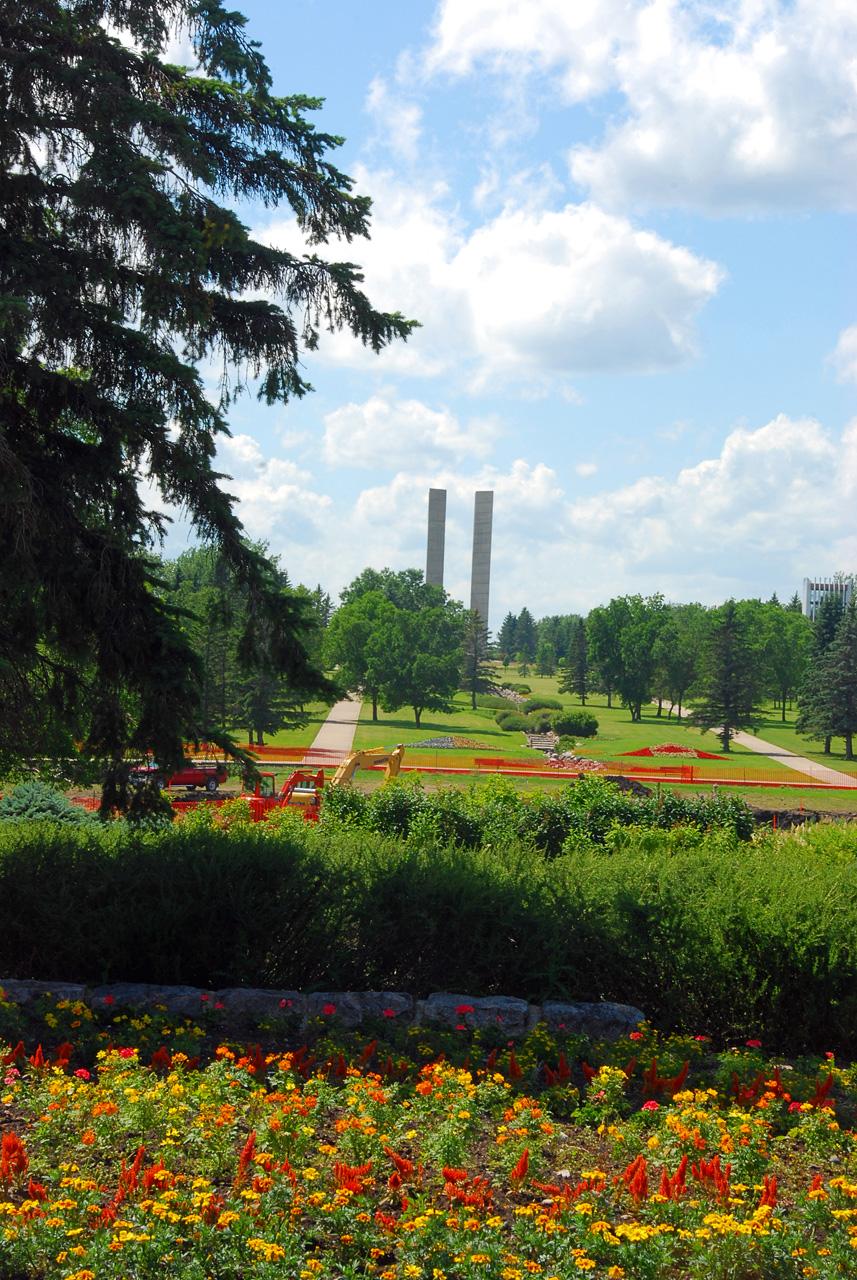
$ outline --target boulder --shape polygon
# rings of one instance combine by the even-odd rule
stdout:
[[[337,1016],[347,1028],[357,1027],[362,1020],[363,1012],[359,994],[343,992],[318,992],[307,995],[307,1018]]]
[[[171,1016],[180,1015],[199,1016],[204,1003],[201,998],[205,992],[195,987],[139,983],[114,983],[96,987],[90,991],[88,1002],[92,1008],[98,1009],[111,1004],[149,1010],[162,1006],[165,1012]]]
[[[542,1018],[551,1029],[563,1028],[567,1032],[586,1035],[594,1039],[617,1040],[638,1029],[638,1024],[645,1021],[645,1014],[635,1007],[609,1002],[587,1003],[571,1003],[548,1001],[542,1007]]]
[[[451,1026],[463,1025],[472,1028],[500,1027],[511,1036],[523,1034],[527,1027],[528,1003],[524,1000],[512,997],[496,996],[478,998],[466,995],[443,993],[433,993],[427,998],[422,1014],[422,1022],[427,1023],[438,1023]]]
[[[59,1001],[65,1000],[76,1001],[85,999],[88,990],[84,985],[61,982],[48,982],[29,980],[0,979],[0,989],[5,995],[6,1000],[19,1006],[48,995]]]
[[[236,988],[218,990],[212,997],[212,1002],[223,1004],[225,1013],[241,1016],[280,1018],[291,1015],[297,1015],[303,1020],[307,1015],[307,997],[300,993],[288,990],[267,990]]]
[[[398,1020],[410,1021],[413,1017],[414,1005],[412,997],[405,993],[369,991],[357,993],[357,997],[360,1002],[363,1016],[380,1017],[389,1016],[392,1011],[391,1022]]]

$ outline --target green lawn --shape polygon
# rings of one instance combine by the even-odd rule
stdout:
[[[332,704],[319,702],[306,704],[306,709],[311,717],[305,728],[289,730],[282,730],[275,734],[265,736],[265,746],[275,745],[287,747],[301,747],[311,745],[320,727],[324,722]],[[244,737],[238,734],[239,741],[245,741]]]
[[[354,743],[356,749],[396,745],[400,742],[406,745],[426,739],[449,735],[468,737],[485,748],[485,753],[510,752],[517,756],[526,755],[528,750],[522,733],[504,733],[494,721],[494,712],[487,709],[471,710],[469,695],[460,693],[455,698],[456,712],[449,714],[424,712],[419,730],[415,727],[413,712],[406,707],[395,713],[386,713],[379,709],[377,723],[372,722],[372,701],[364,701]]]

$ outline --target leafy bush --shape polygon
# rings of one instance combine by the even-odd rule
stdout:
[[[594,715],[584,709],[575,709],[569,708],[554,714],[551,718],[551,725],[553,729],[560,737],[567,736],[582,738],[595,736],[598,731],[598,721]]]
[[[530,723],[527,717],[517,712],[509,711],[500,711],[495,716],[495,721],[502,730],[508,732],[530,731]]]
[[[557,710],[562,710],[564,704],[558,699],[539,695],[535,695],[525,700],[520,709],[527,713],[531,713],[535,711],[544,709]]]
[[[528,726],[526,732],[542,734],[549,732],[551,725],[551,718],[552,714],[549,709],[546,709],[528,714],[526,718]]]
[[[504,686],[519,694],[525,696],[531,694],[531,686],[525,683],[516,683],[507,681]]]
[[[89,813],[80,806],[73,806],[65,794],[35,779],[17,785],[11,792],[0,799],[0,822],[13,823],[36,821],[47,821],[78,825],[91,821]]]
[[[476,699],[477,708],[500,710],[517,710],[516,704],[509,699],[495,695],[477,694]]]
[[[384,838],[370,830],[310,824],[285,833],[258,826],[221,831],[172,827],[153,834],[115,825],[6,824],[0,830],[0,974],[23,977],[49,975],[89,982],[111,979],[221,986],[236,984],[326,989],[444,990],[628,1002],[641,1008],[660,1026],[725,1038],[760,1038],[771,1048],[857,1050],[857,828],[840,826],[740,841],[733,826],[674,825],[695,803],[664,795],[636,801],[594,778],[552,794],[523,799],[503,779],[472,793],[444,789],[436,801],[402,791],[384,813],[409,802],[409,840]],[[728,801],[696,801],[697,820],[724,819]]]

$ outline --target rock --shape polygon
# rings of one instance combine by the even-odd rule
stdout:
[[[526,1001],[512,997],[495,996],[482,998],[446,993],[433,993],[427,999],[422,1016],[423,1023],[433,1022],[452,1026],[463,1025],[474,1028],[500,1027],[511,1036],[523,1034],[527,1026],[528,1005]]]
[[[307,1015],[307,997],[299,992],[284,990],[265,990],[238,988],[231,988],[218,991],[212,995],[212,1003],[220,1003],[224,1005],[224,1013],[239,1016],[245,1016],[281,1018],[291,1015],[298,1015],[302,1020]]]
[[[363,1013],[359,994],[340,992],[327,992],[325,993],[312,993],[307,996],[307,1018],[333,1016],[333,1013],[325,1014],[325,1009],[331,1009],[347,1028],[358,1026],[362,1020]]]
[[[201,989],[187,986],[167,986],[160,984],[130,983],[116,983],[99,986],[91,990],[88,1002],[92,1008],[101,1008],[105,1003],[144,1009],[152,1009],[161,1006],[172,1016],[179,1014],[198,1016],[203,1006],[201,997],[204,993]]]
[[[393,1015],[391,1022],[400,1019],[410,1021],[414,1011],[414,1003],[410,994],[387,992],[368,991],[357,993],[357,998],[360,1002],[363,1016],[381,1017],[387,1016],[391,1010]]]
[[[638,1029],[638,1024],[645,1021],[645,1013],[633,1007],[609,1002],[587,1003],[569,1003],[549,1001],[542,1006],[542,1018],[552,1030],[560,1027],[573,1034],[583,1034],[596,1039],[616,1040]]]
[[[45,995],[49,995],[58,1001],[65,1000],[77,1001],[85,999],[88,990],[84,985],[61,982],[43,982],[35,980],[0,980],[0,991],[4,992],[7,1001],[21,1005],[40,998]]]

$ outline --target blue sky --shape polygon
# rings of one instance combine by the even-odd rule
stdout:
[[[448,488],[446,587],[467,601],[473,491],[495,490],[491,623],[526,605],[537,615],[586,609],[616,594],[635,591],[715,604],[730,595],[790,596],[804,576],[857,569],[857,292],[854,212],[857,195],[857,12],[851,0],[710,0],[293,0],[287,5],[245,0],[242,8],[270,63],[276,91],[323,96],[318,127],[347,138],[336,160],[375,201],[371,242],[328,246],[328,256],[362,263],[371,300],[424,322],[410,342],[374,358],[342,334],[328,339],[305,366],[316,393],[298,404],[272,410],[245,398],[231,414],[233,437],[219,453],[249,534],[266,539],[295,580],[339,591],[365,564],[424,567],[427,490]],[[287,210],[242,212],[258,236],[294,250],[302,246]]]

